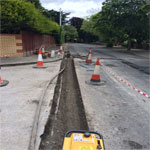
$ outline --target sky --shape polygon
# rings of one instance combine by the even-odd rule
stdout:
[[[60,7],[66,14],[68,12],[72,13],[69,15],[70,18],[75,17],[85,18],[100,11],[102,6],[102,2],[106,1],[104,0],[40,0],[41,3],[43,7],[49,10],[53,9],[57,11],[59,11]]]

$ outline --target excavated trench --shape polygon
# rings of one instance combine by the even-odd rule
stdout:
[[[61,65],[61,69],[65,67],[65,71],[60,75],[59,76],[57,81],[57,85],[55,89],[55,93],[54,95],[52,107],[48,122],[45,128],[45,131],[41,138],[40,150],[62,150],[64,135],[68,130],[88,130],[88,126],[86,118],[83,104],[79,86],[75,70],[74,62],[72,57],[68,51],[67,51]]]

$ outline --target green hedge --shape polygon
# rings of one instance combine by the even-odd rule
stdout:
[[[21,0],[1,0],[0,2],[1,6],[0,10],[1,14],[1,32],[4,33],[19,33],[21,29],[22,30],[31,31],[40,33],[45,34],[50,34],[54,35],[59,33],[60,31],[60,26],[56,23],[47,18],[40,13],[35,7],[32,3]]]

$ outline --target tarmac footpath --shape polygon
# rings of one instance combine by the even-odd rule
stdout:
[[[7,150],[25,150],[29,149],[30,145],[32,140],[34,144],[33,146],[37,150],[40,143],[40,137],[43,133],[46,122],[50,111],[54,93],[54,91],[57,81],[57,75],[62,72],[63,70],[60,72],[60,66],[62,57],[53,58],[49,58],[44,60],[44,66],[48,68],[42,69],[38,68],[38,69],[33,68],[35,65],[37,60],[37,56],[30,56],[32,57],[12,58],[2,58],[0,66],[1,66],[0,75],[3,80],[9,80],[8,86],[0,87],[0,116],[1,120],[0,133],[0,149]],[[36,116],[37,108],[39,108],[39,103],[41,106],[39,110],[39,116]],[[35,130],[35,120],[38,120],[37,125]],[[35,131],[33,136],[33,130]]]

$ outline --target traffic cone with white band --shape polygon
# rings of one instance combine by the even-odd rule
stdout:
[[[90,47],[88,58],[86,61],[86,63],[92,63],[92,49]]]
[[[10,82],[6,80],[2,80],[1,75],[0,77],[0,87],[5,86]]]
[[[91,81],[96,82],[100,82],[100,60],[101,59],[97,58],[96,65],[94,71],[94,73],[92,75]]]
[[[3,81],[1,77],[0,76],[0,85]]]
[[[40,67],[38,68],[43,67],[44,67],[43,61],[42,54],[41,50],[39,50],[38,59],[36,67]]]
[[[59,51],[62,55],[63,52],[63,46],[61,44]]]

